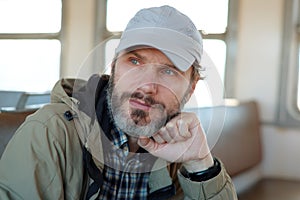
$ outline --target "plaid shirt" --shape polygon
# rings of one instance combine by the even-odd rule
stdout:
[[[125,199],[147,199],[148,191],[149,169],[146,173],[142,170],[146,167],[152,167],[151,163],[142,161],[146,159],[143,154],[135,154],[131,155],[129,151],[129,147],[128,140],[127,136],[121,131],[115,128],[111,132],[113,147],[105,150],[105,166],[102,172],[103,174],[103,183],[98,195],[98,199]]]

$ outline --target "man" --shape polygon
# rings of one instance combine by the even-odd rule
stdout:
[[[236,199],[236,195],[230,179],[220,161],[212,157],[203,131],[196,115],[180,111],[194,91],[197,81],[201,79],[200,66],[202,47],[202,38],[190,19],[172,7],[163,6],[140,10],[128,24],[122,36],[113,61],[111,77],[94,75],[86,82],[63,79],[57,83],[52,92],[52,103],[42,108],[24,122],[8,145],[1,159],[0,168],[0,199],[165,199],[185,196],[186,199]]]

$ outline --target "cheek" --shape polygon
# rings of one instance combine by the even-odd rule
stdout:
[[[180,90],[176,91],[176,90],[170,88],[160,87],[158,94],[158,97],[163,104],[165,105],[167,109],[174,109],[174,107],[178,107],[181,102],[182,98],[182,93],[181,95]]]
[[[165,99],[168,100],[168,98],[174,100],[175,98],[178,102],[182,102],[181,101],[184,97],[186,93],[187,89],[187,87],[180,86],[179,84],[174,84],[175,87],[170,88],[168,89],[164,89],[166,90],[162,93],[166,95]]]
[[[117,74],[116,72],[114,79],[114,85],[115,91],[119,92],[132,92],[137,88],[136,84],[137,85],[136,81],[133,80],[135,79],[125,76],[127,75],[121,74]]]
[[[145,79],[143,76],[142,70],[136,69],[131,69],[129,70],[124,67],[123,67],[120,69],[116,68],[116,70],[114,76],[114,84],[118,91],[122,91],[131,92],[131,93],[138,89],[143,83]]]
[[[124,65],[120,65],[116,66],[115,70],[113,76],[114,74],[114,85],[116,89],[122,91],[127,88],[129,87],[127,86],[131,85],[130,81],[132,80],[130,77],[130,75],[128,73],[129,70],[127,66],[123,64]]]

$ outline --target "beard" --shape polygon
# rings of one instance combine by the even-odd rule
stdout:
[[[112,93],[111,106],[111,113],[113,117],[115,124],[118,127],[127,134],[134,137],[142,136],[146,136],[150,137],[166,124],[166,122],[173,116],[167,115],[167,114],[164,108],[161,104],[154,104],[151,108],[149,112],[139,109],[129,109],[129,99],[136,95],[140,95],[140,93],[135,93],[131,95],[128,93],[124,93],[120,96]]]
[[[124,92],[123,94],[119,94],[116,88],[114,81],[114,74],[112,71],[112,75],[109,81],[107,99],[108,106],[110,113],[115,125],[127,134],[134,137],[145,136],[150,137],[156,133],[161,128],[171,119],[180,113],[181,106],[183,102],[179,102],[175,97],[172,102],[168,103],[169,109],[166,109],[166,105],[164,103],[157,101],[151,96],[143,94],[139,92]],[[150,107],[149,111],[133,108],[129,107],[129,99],[136,99],[144,101]]]

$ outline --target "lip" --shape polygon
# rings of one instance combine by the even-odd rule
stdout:
[[[147,104],[143,101],[136,99],[130,99],[129,102],[130,106],[135,108],[147,111],[149,111],[151,107],[151,105]]]

